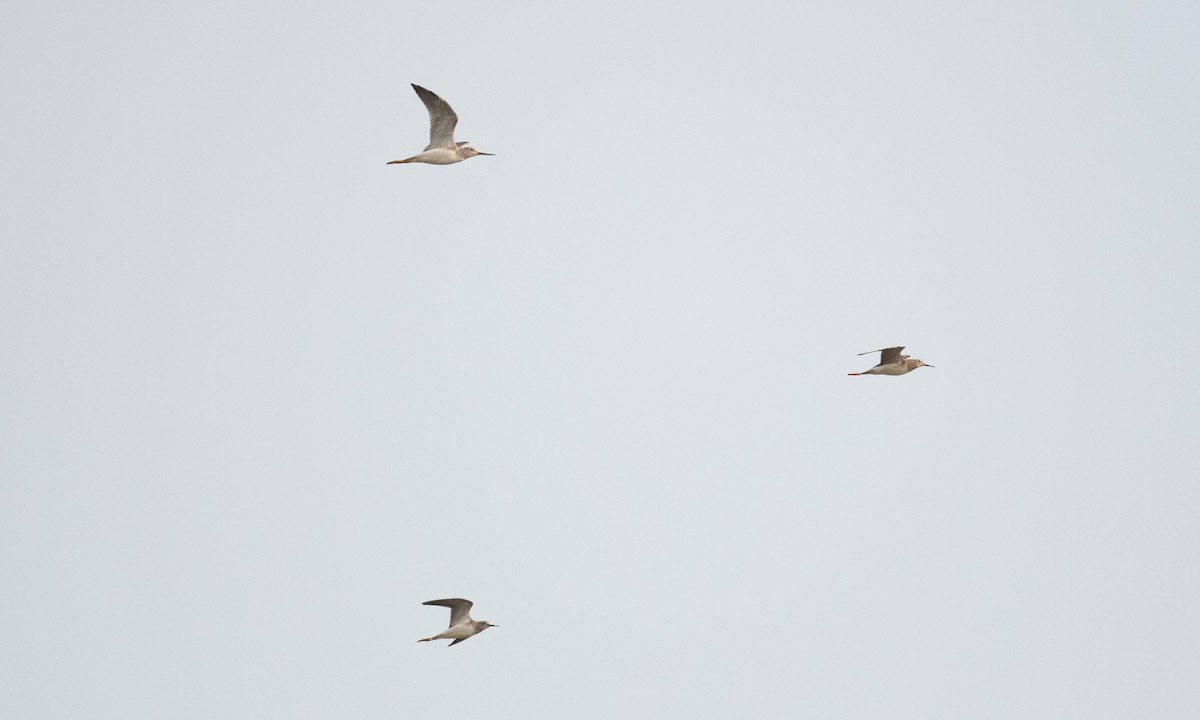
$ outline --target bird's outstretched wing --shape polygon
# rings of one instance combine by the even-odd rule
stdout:
[[[451,647],[459,643],[464,641],[470,638],[458,638],[448,645],[447,647]]]
[[[442,606],[450,608],[451,612],[449,627],[452,627],[463,622],[469,622],[471,619],[469,612],[473,604],[471,601],[459,598],[443,599],[433,600],[422,603],[423,605]]]
[[[880,365],[893,363],[899,361],[901,352],[904,348],[904,346],[893,347],[859,353],[858,355],[864,355],[879,352],[881,353]]]
[[[430,143],[425,149],[426,151],[436,148],[455,147],[454,132],[458,120],[457,116],[448,103],[432,92],[420,86],[412,84],[413,89],[427,108],[430,119]]]

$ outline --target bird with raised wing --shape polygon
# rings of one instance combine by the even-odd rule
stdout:
[[[920,367],[935,367],[925,363],[921,360],[905,355],[900,355],[905,346],[898,346],[860,353],[859,356],[877,352],[881,352],[881,360],[876,366],[863,372],[857,373],[847,373],[851,376],[868,375],[889,375],[894,376],[906,374]]]
[[[434,93],[422,87],[412,84],[413,88],[428,110],[430,121],[430,143],[421,153],[402,160],[391,161],[386,164],[422,163],[440,165],[454,164],[477,155],[495,155],[481,152],[469,146],[469,141],[454,142],[454,131],[459,118],[447,102]]]
[[[430,600],[421,604],[425,605],[449,607],[451,611],[449,629],[437,635],[417,640],[423,642],[441,639],[454,639],[447,647],[460,643],[490,627],[497,627],[486,621],[476,621],[472,619],[469,612],[473,605],[471,601],[459,598]]]

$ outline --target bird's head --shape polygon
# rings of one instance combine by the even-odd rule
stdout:
[[[472,147],[467,146],[464,142],[462,149],[462,152],[468,157],[473,157],[477,155],[494,156],[494,153],[487,153],[479,151]]]
[[[919,359],[913,359],[909,362],[913,363],[914,369],[918,367],[936,367],[931,365],[930,365]]]

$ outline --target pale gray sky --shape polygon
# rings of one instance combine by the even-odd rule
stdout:
[[[981,3],[284,3],[28,3],[10,6],[0,32],[3,113],[0,233],[0,558],[3,568],[0,716],[8,718],[914,718],[1194,718],[1200,715],[1200,453],[1200,384],[1187,366],[1199,357],[1200,5],[1184,2],[1005,2]],[[458,137],[496,154],[449,167],[384,165],[425,147],[427,119],[410,81],[443,95],[461,115]],[[448,613],[422,600],[467,596],[497,628],[452,649],[414,641],[444,628]],[[900,378],[846,377],[875,361],[854,353],[895,344],[936,366]]]

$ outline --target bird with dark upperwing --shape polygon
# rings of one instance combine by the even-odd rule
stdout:
[[[413,88],[426,107],[430,118],[430,143],[421,153],[402,160],[391,161],[386,164],[422,163],[440,165],[454,164],[477,155],[495,155],[481,152],[469,146],[469,141],[454,142],[454,131],[459,118],[447,102],[434,93],[422,87],[412,84]]]
[[[906,355],[900,355],[905,346],[898,346],[872,351],[867,351],[858,355],[865,355],[880,351],[881,355],[880,363],[868,370],[858,373],[847,373],[851,376],[868,375],[888,375],[895,376],[905,374],[920,367],[935,367],[925,363],[921,360],[912,358]]]
[[[450,608],[451,613],[449,629],[437,635],[417,640],[423,642],[441,639],[454,639],[447,647],[457,644],[481,632],[489,627],[497,627],[489,622],[472,620],[469,611],[473,605],[471,601],[459,598],[451,598],[426,601],[422,605],[442,606]]]

